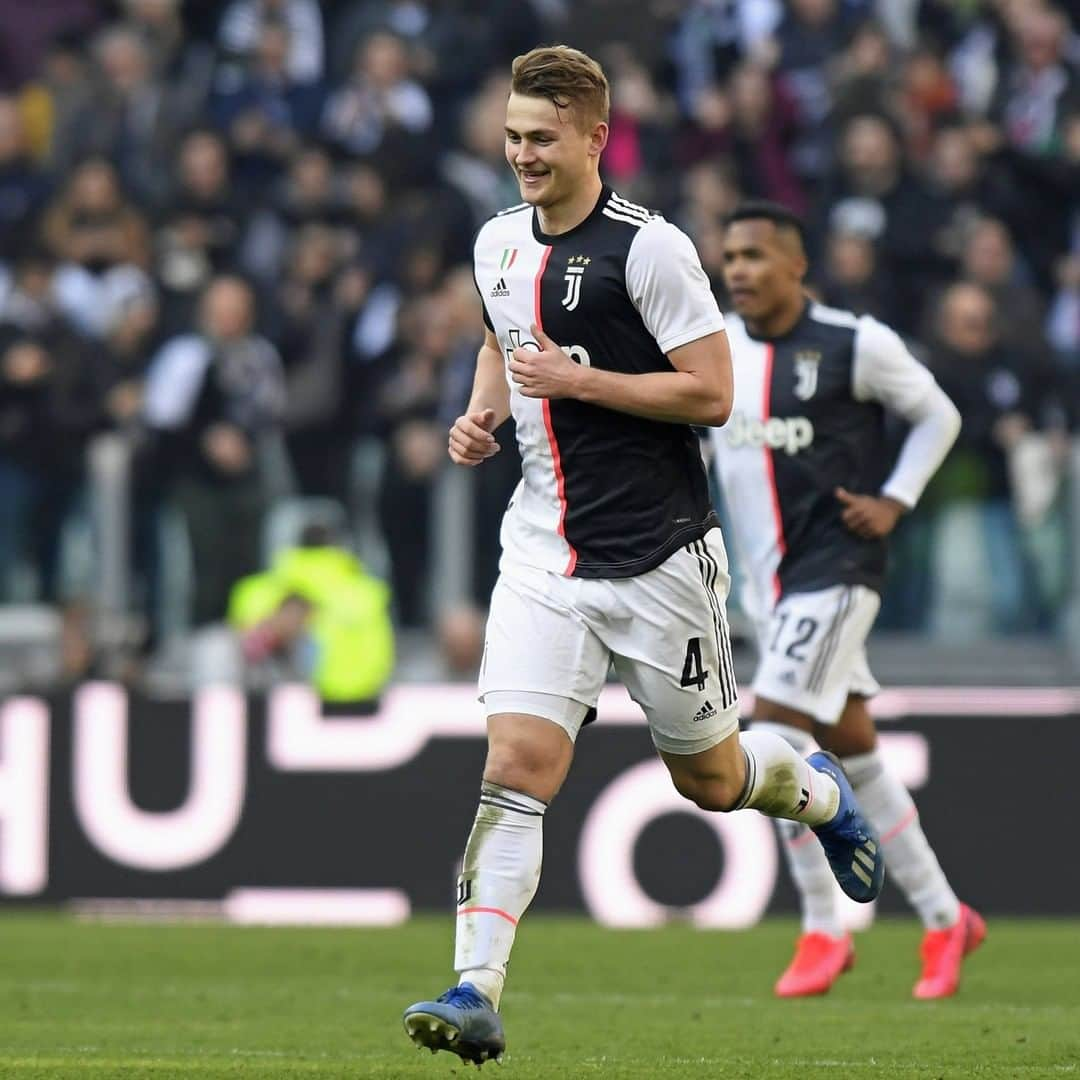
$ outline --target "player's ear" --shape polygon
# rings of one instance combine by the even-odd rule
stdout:
[[[595,123],[589,134],[589,151],[590,155],[597,156],[601,154],[607,145],[609,134],[609,125],[602,121]]]

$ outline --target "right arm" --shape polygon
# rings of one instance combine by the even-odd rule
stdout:
[[[456,419],[450,430],[448,450],[451,460],[460,465],[475,466],[497,453],[500,447],[491,433],[510,416],[510,390],[506,379],[504,358],[497,337],[490,328],[486,328],[484,341],[479,351],[472,393],[465,413]]]

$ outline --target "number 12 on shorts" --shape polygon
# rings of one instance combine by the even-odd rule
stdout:
[[[818,628],[818,620],[808,616],[797,619],[791,636],[782,652],[786,656],[796,661],[803,661],[807,659],[806,647],[812,640]],[[776,629],[769,647],[771,654],[780,651],[781,639],[784,635],[789,617],[787,612],[778,612],[776,618]]]
[[[709,672],[703,668],[701,652],[700,637],[693,637],[688,640],[680,686],[685,687],[695,686],[700,691],[704,690],[708,680]]]

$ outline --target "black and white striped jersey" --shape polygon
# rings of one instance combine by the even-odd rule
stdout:
[[[527,203],[504,211],[481,227],[474,248],[474,271],[488,327],[495,333],[508,361],[515,346],[538,348],[529,327],[537,325],[579,363],[625,373],[672,371],[666,352],[724,328],[724,322],[690,238],[659,216],[622,198],[605,186],[592,213],[574,229],[552,237],[541,232],[536,212]],[[524,472],[504,517],[501,536],[505,559],[583,578],[622,578],[645,573],[717,524],[697,439],[690,426],[649,420],[574,400],[541,401],[523,396],[506,371]]]
[[[928,370],[913,357],[897,334],[875,319],[808,303],[798,323],[784,336],[766,340],[751,337],[739,316],[727,315],[734,374],[734,410],[725,428],[711,431],[717,469],[743,576],[743,605],[753,616],[767,613],[782,595],[844,584],[860,584],[881,591],[886,565],[886,542],[859,538],[844,525],[835,491],[839,485],[856,494],[888,494],[912,506],[956,434],[950,414],[956,414]],[[889,468],[884,431],[886,409],[916,423],[928,417],[932,445],[922,449],[917,442],[903,469],[897,468],[882,486]]]

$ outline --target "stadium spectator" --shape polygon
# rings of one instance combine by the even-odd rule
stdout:
[[[386,436],[387,458],[379,500],[379,517],[390,552],[397,619],[405,626],[422,626],[430,616],[428,598],[431,561],[432,485],[443,463],[445,438],[443,426],[435,422],[440,398],[442,370],[453,345],[451,315],[445,298],[434,293],[412,300],[402,307],[399,319],[399,341],[378,394],[378,415]]]
[[[684,113],[690,114],[701,91],[724,81],[731,67],[743,56],[760,58],[765,44],[783,15],[783,6],[779,0],[690,0],[681,12],[671,34],[670,55],[674,69],[675,87],[679,103]]]
[[[291,158],[301,144],[316,133],[324,99],[322,83],[300,80],[291,73],[288,66],[290,36],[287,24],[283,20],[269,19],[259,25],[255,46],[242,72],[221,74],[210,104],[210,111],[218,127],[227,133],[235,164],[234,176],[243,197],[259,202],[287,168]]]
[[[10,96],[0,96],[0,260],[8,260],[19,253],[33,236],[38,212],[49,195],[50,185],[48,178],[34,163],[29,152],[23,121],[16,100]]]
[[[1009,456],[1025,433],[1040,424],[1050,384],[1035,355],[1024,355],[1002,343],[999,325],[1009,315],[997,311],[991,294],[978,284],[960,283],[950,286],[940,299],[935,341],[929,357],[930,366],[941,385],[960,409],[964,422],[961,434],[931,487],[930,497],[946,510],[974,508],[980,521],[986,562],[992,569],[988,583],[989,605],[995,631],[1008,633],[1031,629],[1035,620],[1031,571],[1016,516]]]
[[[368,158],[379,155],[396,170],[410,176],[430,165],[431,144],[426,135],[432,124],[432,105],[426,91],[410,74],[408,56],[402,41],[392,33],[378,32],[365,39],[357,47],[348,76],[328,97],[321,121],[321,134],[341,153],[360,158]]]
[[[64,135],[63,145],[56,144],[61,170],[94,153],[108,159],[118,171],[127,189],[139,199],[151,201],[161,197],[167,184],[169,157],[172,147],[184,125],[194,120],[194,112],[185,112],[173,84],[166,83],[154,69],[152,56],[141,34],[131,26],[121,24],[104,28],[93,42],[93,91],[75,112]],[[197,108],[202,102],[187,102],[188,108]]]
[[[269,285],[278,280],[283,270],[283,263],[293,230],[305,224],[337,225],[347,217],[338,174],[326,149],[318,143],[309,143],[296,151],[290,159],[287,172],[273,187],[265,205],[250,215],[243,247],[242,257],[245,268],[263,283]],[[354,230],[348,229],[343,231],[343,242],[355,236]]]
[[[158,211],[154,237],[156,277],[162,288],[164,309],[163,320],[167,333],[178,333],[192,325],[198,296],[213,274],[235,269],[243,256],[248,217],[247,209],[232,188],[228,149],[222,136],[216,131],[200,128],[187,133],[177,150],[174,182],[170,194]]]
[[[784,84],[776,82],[762,65],[743,61],[733,69],[728,85],[732,111],[730,152],[734,162],[739,185],[742,189],[758,192],[764,197],[781,201],[798,213],[806,207],[806,195],[791,163],[793,145],[798,133],[796,104],[785,89]]]
[[[888,319],[906,332],[914,329],[927,283],[948,273],[932,244],[943,216],[943,208],[903,160],[903,146],[896,125],[887,116],[870,113],[854,114],[841,135],[836,173],[822,194],[818,222],[821,234],[830,229],[861,232],[873,238],[894,301]]]
[[[934,136],[926,165],[926,175],[930,191],[940,203],[942,211],[941,223],[934,237],[934,247],[947,262],[952,273],[959,266],[964,246],[977,222],[984,217],[1007,218],[1011,216],[1013,203],[1017,195],[1006,171],[980,154],[970,128],[966,124],[949,122],[942,125]]]
[[[55,604],[63,599],[60,560],[62,530],[82,494],[86,440],[98,423],[100,402],[91,351],[54,312],[48,300],[49,265],[30,257],[19,264],[8,320],[0,324],[0,505],[0,598],[9,603],[18,596],[17,571],[29,569],[35,578],[30,590],[19,597]]]
[[[837,0],[791,0],[785,6],[784,14],[766,46],[767,54],[775,59],[775,68],[785,93],[798,104],[800,137],[792,148],[791,163],[797,174],[808,182],[825,176],[829,168],[832,132],[830,121],[834,100],[830,68],[834,59],[844,51],[860,10],[864,14],[869,5],[863,0],[845,4]]]
[[[1004,315],[1000,320],[999,335],[1003,344],[1011,348],[1038,351],[1044,341],[1045,302],[1032,285],[1028,275],[1019,263],[1009,230],[1002,222],[987,217],[973,224],[964,242],[961,258],[961,270],[966,279],[982,286],[991,296],[997,309]]]
[[[272,344],[255,332],[255,297],[250,287],[239,278],[223,276],[211,280],[200,301],[198,331],[167,340],[153,359],[146,379],[144,418],[158,439],[159,479],[184,516],[191,544],[193,581],[192,622],[196,628],[224,619],[229,589],[238,578],[258,568],[266,492],[260,466],[260,451],[278,431],[284,404],[284,382],[280,356]]]
[[[89,62],[81,49],[81,38],[76,34],[59,35],[50,43],[37,76],[23,85],[18,96],[19,106],[25,123],[29,146],[36,161],[53,170],[66,165],[69,144],[69,135],[93,92]]]
[[[496,119],[503,113],[509,90],[508,80],[503,75],[493,75],[488,78],[463,108],[458,142],[441,157],[441,171],[446,180],[457,188],[468,201],[476,227],[499,210],[513,203],[516,193],[512,176],[506,168],[504,154],[504,137]]]
[[[888,284],[879,271],[877,254],[872,240],[864,232],[837,228],[827,234],[820,287],[822,298],[828,305],[862,314],[883,317],[890,306]]]
[[[324,703],[341,708],[363,707],[372,711],[394,668],[394,634],[389,612],[390,593],[386,585],[375,578],[320,525],[306,526],[296,546],[277,553],[269,570],[240,579],[230,591],[228,620],[239,633],[244,659],[253,667],[277,666],[272,675],[277,678],[300,678],[311,683]]]
[[[288,32],[283,68],[289,79],[297,83],[317,82],[324,77],[324,31],[321,11],[317,0],[232,0],[222,15],[218,33],[218,43],[224,55],[246,62],[263,47],[263,32],[269,23],[281,22]]]
[[[212,86],[216,58],[212,44],[189,37],[182,16],[182,0],[122,0],[124,11],[130,26],[142,39],[151,61],[152,68],[168,89],[173,110],[186,127],[201,117]]]
[[[296,490],[300,495],[326,495],[347,503],[351,449],[348,425],[348,402],[344,393],[344,315],[335,295],[336,277],[345,251],[337,233],[326,225],[308,224],[295,231],[284,275],[275,292],[278,323],[274,336],[281,350],[286,382],[286,403],[283,417],[285,444]]]
[[[153,291],[153,283],[146,271],[150,255],[150,234],[145,214],[122,192],[115,167],[104,157],[93,157],[83,162],[71,176],[66,187],[45,213],[42,234],[52,253],[60,260],[54,285],[59,306],[82,334],[99,339],[105,336],[120,307],[137,293]]]

